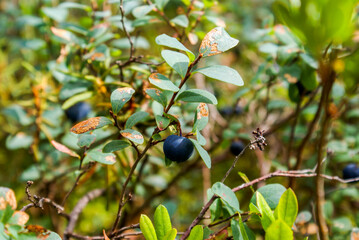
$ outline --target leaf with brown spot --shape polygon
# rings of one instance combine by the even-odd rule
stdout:
[[[159,116],[161,115],[157,115],[155,116],[157,127],[158,125],[159,130],[161,130],[161,131],[165,129],[170,123],[171,122],[170,119],[169,119],[165,117]]]
[[[137,131],[130,129],[126,129],[121,131],[121,135],[126,138],[133,142],[138,144],[142,144],[144,142],[144,138],[143,138],[142,134]]]
[[[123,88],[119,88],[112,92],[111,97],[111,103],[113,111],[116,114],[120,111],[125,104],[126,103],[130,100],[135,91],[135,90],[129,87],[125,87]]]
[[[112,165],[116,163],[116,157],[114,154],[110,153],[104,153],[100,151],[102,150],[95,149],[90,151],[89,151],[86,157],[87,158],[93,161],[95,161],[104,164],[108,165]]]
[[[205,57],[216,55],[226,51],[234,47],[238,44],[238,40],[233,38],[225,31],[223,27],[217,27],[208,32],[207,34],[204,38],[200,46],[199,52]]]
[[[71,42],[73,38],[73,34],[72,33],[68,31],[63,29],[59,29],[54,27],[51,27],[51,30],[54,35],[65,40],[69,42]]]
[[[26,213],[22,211],[15,211],[12,216],[10,220],[11,225],[12,224],[21,225],[25,225],[29,219],[29,215]]]
[[[165,76],[161,74],[157,73],[152,73],[149,77],[149,79],[150,83],[160,88],[160,89],[167,90],[174,92],[178,92],[179,90],[179,88],[175,85]]]
[[[66,146],[59,143],[54,140],[52,140],[51,143],[57,150],[71,156],[75,157],[80,158],[80,156],[78,154],[71,150],[67,147]]]
[[[3,209],[5,209],[7,204],[9,204],[14,211],[17,207],[17,204],[15,194],[13,190],[9,188],[4,187],[0,187],[0,210]]]
[[[97,129],[113,123],[112,121],[105,117],[94,117],[81,122],[72,127],[70,131],[74,133],[79,134],[85,133],[89,131]]]
[[[157,89],[153,88],[148,88],[146,91],[147,94],[154,100],[158,102],[165,107],[166,107],[167,103],[167,99],[163,92]]]
[[[203,103],[200,103],[196,110],[196,114],[195,115],[193,128],[192,132],[195,132],[197,128],[199,131],[204,129],[208,122],[209,116],[209,110],[207,104]]]

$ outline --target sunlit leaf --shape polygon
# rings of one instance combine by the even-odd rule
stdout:
[[[212,94],[205,90],[199,89],[189,89],[191,90],[186,90],[182,92],[178,95],[176,99],[177,101],[180,100],[187,102],[196,102],[200,103],[200,102],[213,104],[215,105],[218,103],[216,97]]]
[[[160,89],[167,90],[174,92],[178,92],[179,90],[179,88],[175,85],[165,76],[161,74],[157,73],[152,73],[149,77],[149,79],[150,83],[160,88]]]
[[[227,203],[237,211],[240,211],[239,207],[239,203],[237,198],[234,192],[227,186],[220,182],[218,182],[214,184],[211,189],[213,193],[219,197]]]
[[[80,156],[78,154],[71,150],[67,147],[64,145],[59,143],[54,140],[52,140],[51,143],[57,150],[71,156],[75,157],[80,158]]]
[[[238,44],[238,40],[231,37],[230,36],[222,27],[217,27],[215,28],[209,32],[207,34],[202,41],[199,51],[204,56],[202,57],[206,57],[222,53],[234,47]]]
[[[71,132],[78,134],[86,133],[86,132],[100,128],[113,123],[112,121],[105,117],[94,117],[81,122],[77,124],[71,128]]]
[[[163,106],[165,107],[167,104],[167,99],[165,95],[164,96],[163,92],[157,89],[152,88],[148,88],[146,91],[146,92],[151,98],[157,102],[158,102]]]
[[[161,53],[162,56],[168,64],[170,66],[183,78],[186,75],[189,63],[189,58],[185,55],[181,53],[169,50],[163,50]]]
[[[238,86],[242,86],[244,83],[241,77],[237,71],[229,67],[220,65],[214,65],[207,67],[198,69],[194,71],[194,73],[198,72],[203,74],[208,77],[219,80],[224,82],[233,84]]]
[[[169,36],[165,34],[160,34],[162,35],[157,36],[155,40],[158,45],[166,46],[167,47],[172,48],[186,52],[191,61],[193,61],[195,57],[195,55],[180,42],[175,38]]]
[[[140,133],[137,131],[130,129],[124,129],[126,130],[122,130],[121,133],[122,136],[130,140],[135,143],[140,144],[142,144],[144,142],[144,138],[141,133]]]
[[[116,157],[114,154],[110,153],[104,153],[99,150],[95,149],[87,153],[86,159],[87,158],[91,159],[90,160],[98,162],[104,164],[108,165],[112,165],[116,163]]]
[[[146,240],[157,240],[157,238],[155,230],[153,225],[150,219],[145,215],[141,214],[140,221],[140,228]]]
[[[198,152],[198,153],[208,168],[211,168],[211,160],[210,156],[206,150],[202,148],[200,144],[195,140],[193,139],[188,139],[192,141],[195,147]]]
[[[120,111],[125,104],[126,103],[130,100],[135,91],[134,89],[127,87],[123,87],[125,88],[119,88],[112,92],[111,97],[111,103],[113,111],[116,114]]]

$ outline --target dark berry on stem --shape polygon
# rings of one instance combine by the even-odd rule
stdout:
[[[343,179],[350,179],[359,177],[359,170],[356,165],[357,164],[348,164],[343,170]]]
[[[241,141],[236,141],[232,142],[232,143],[230,147],[230,151],[233,155],[237,156],[238,155],[244,150],[245,146],[243,142]]]
[[[88,103],[84,102],[79,102],[66,110],[65,112],[67,117],[74,123],[84,119],[88,114],[91,111],[91,107]]]
[[[165,156],[172,161],[177,162],[183,162],[189,159],[193,153],[194,147],[193,143],[188,139],[184,137],[175,135],[169,135],[164,142],[163,149]]]

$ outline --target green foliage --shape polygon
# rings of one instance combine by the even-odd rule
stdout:
[[[194,226],[188,239],[293,239],[316,238],[317,223],[309,211],[317,189],[313,178],[297,180],[295,186],[297,198],[292,190],[282,187],[295,184],[288,176],[272,179],[255,191],[253,179],[273,171],[311,169],[318,164],[318,143],[322,137],[329,140],[324,145],[326,163],[322,171],[324,175],[342,176],[341,170],[345,164],[359,162],[358,113],[358,25],[357,2],[353,0],[306,0],[262,2],[166,0],[144,1],[14,1],[6,0],[0,4],[0,104],[1,112],[0,151],[1,181],[15,190],[22,205],[27,204],[24,192],[24,181],[35,180],[32,191],[51,200],[61,202],[67,194],[72,195],[62,203],[65,213],[70,214],[85,195],[96,188],[104,189],[105,194],[92,199],[82,211],[73,233],[94,236],[103,230],[113,238],[110,228],[118,205],[122,208],[116,231],[125,223],[140,223],[140,228],[146,239],[176,239],[177,232],[170,222],[169,211],[177,227],[185,230],[196,217],[203,204],[201,197],[207,189],[208,197],[217,196],[210,208],[210,220],[201,219],[203,226]],[[356,186],[332,181],[323,187],[325,194],[324,214],[331,238],[339,240],[358,237],[358,208],[354,203],[359,196]],[[0,239],[37,239],[36,233],[30,233],[31,225],[20,224],[26,214],[15,210],[17,206],[7,195],[9,188],[0,188]],[[180,135],[190,139],[197,151],[186,163],[174,164],[164,156],[161,145],[169,135]],[[240,177],[232,172],[224,184],[219,182],[234,160],[227,152],[232,141],[241,141],[253,148],[258,148],[250,134],[258,127],[269,131],[264,137],[268,146],[258,154],[247,148],[232,171],[241,171]],[[59,220],[65,215],[50,213],[47,207],[32,213],[31,222],[63,231],[69,222]],[[81,123],[73,124],[66,115],[69,108],[83,100],[93,108]],[[325,103],[320,99],[327,90],[327,77],[332,75],[334,83]],[[158,202],[164,202],[154,212],[154,225],[146,215]],[[324,118],[330,119],[329,134],[323,136]],[[60,239],[58,234],[45,229],[46,239]],[[238,186],[251,188],[255,193],[250,200],[251,191],[243,189],[235,193],[231,190]],[[202,164],[211,169],[211,177],[205,169],[198,171]],[[221,220],[227,223],[226,227],[218,231]]]

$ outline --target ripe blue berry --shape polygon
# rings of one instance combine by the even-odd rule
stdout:
[[[164,142],[163,149],[165,156],[172,161],[177,162],[183,162],[189,159],[193,153],[194,147],[193,143],[188,139],[184,137],[175,135],[169,135]]]
[[[359,170],[356,165],[357,164],[348,164],[343,170],[343,179],[350,179],[359,177]]]
[[[236,141],[232,142],[232,143],[230,147],[230,151],[233,155],[237,156],[238,155],[244,150],[245,146],[243,142],[241,141]]]
[[[66,110],[65,112],[67,117],[74,123],[84,119],[88,114],[91,111],[91,107],[88,103],[84,102],[79,102]]]

